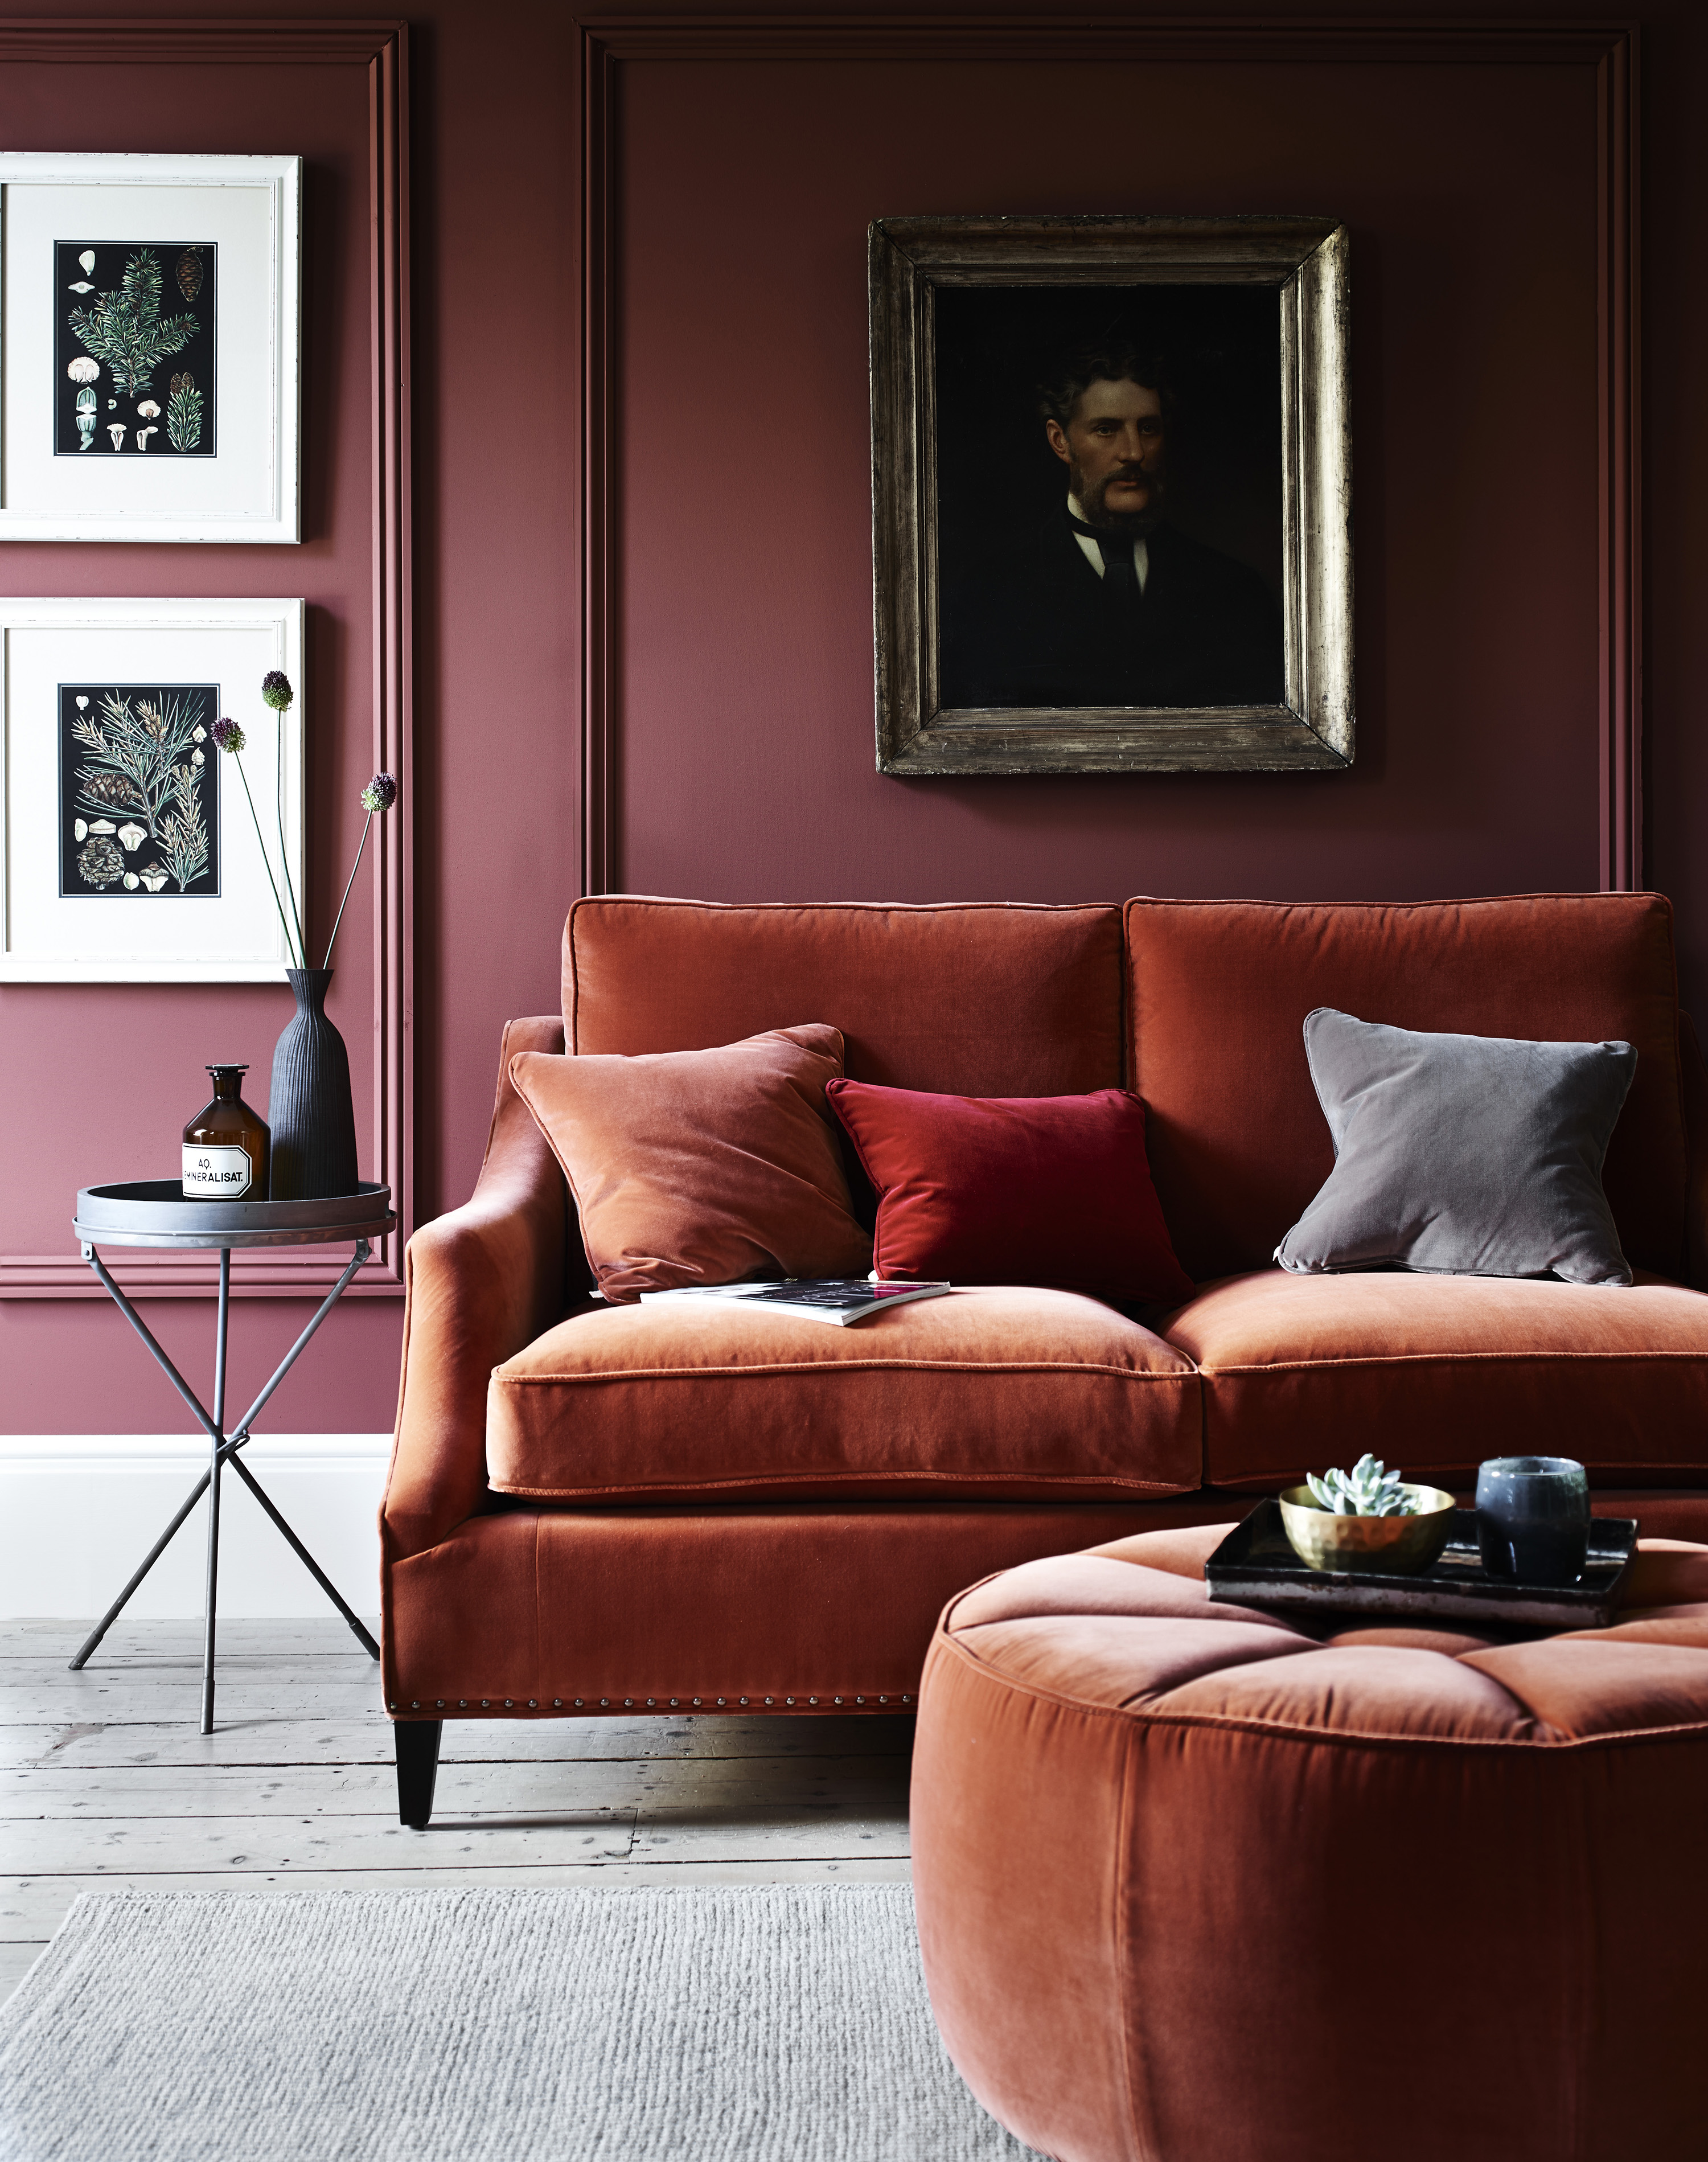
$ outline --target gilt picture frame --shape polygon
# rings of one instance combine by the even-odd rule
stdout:
[[[883,217],[868,231],[877,770],[903,776],[1023,773],[1345,769],[1355,756],[1349,234],[1330,217]]]
[[[302,159],[294,155],[2,153],[0,163],[0,540],[295,543],[300,540],[300,301]]]
[[[0,599],[0,982],[282,982],[290,962],[256,817],[275,866],[282,854],[296,894],[304,890],[303,603],[299,599]],[[259,695],[264,676],[282,669],[300,695],[287,713],[273,713]],[[212,724],[223,715],[237,719],[247,735],[242,765],[215,748]]]

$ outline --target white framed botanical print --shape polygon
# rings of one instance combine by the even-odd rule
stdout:
[[[282,982],[289,960],[269,865],[282,854],[296,894],[303,892],[302,601],[299,599],[0,599],[0,982]],[[299,694],[288,713],[274,713],[259,695],[264,676],[281,669]],[[212,724],[222,716],[237,720],[246,735],[242,764],[216,749]]]
[[[301,159],[295,155],[0,153],[0,540],[296,542],[300,539],[299,412]]]

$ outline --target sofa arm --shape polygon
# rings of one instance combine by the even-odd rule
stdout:
[[[1685,1256],[1688,1281],[1694,1288],[1708,1291],[1708,1071],[1695,1026],[1688,1015],[1680,1010],[1679,1029],[1683,1102],[1688,1150]]]
[[[561,1021],[542,1017],[510,1021],[504,1030],[495,1104],[485,1157],[471,1200],[418,1230],[406,1247],[404,1342],[397,1427],[381,1517],[383,1551],[393,1561],[435,1545],[478,1510],[487,1492],[485,1425],[488,1382],[492,1370],[561,1319],[570,1300],[570,1228],[567,1190],[563,1174],[529,1111],[509,1083],[509,1061],[520,1050],[564,1051]]]

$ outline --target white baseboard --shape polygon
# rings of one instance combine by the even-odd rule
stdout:
[[[0,1435],[0,1617],[97,1618],[110,1605],[206,1465],[206,1445],[191,1436]],[[242,1452],[252,1471],[324,1570],[360,1616],[378,1613],[379,1552],[377,1517],[391,1440],[389,1434],[259,1436]],[[237,1474],[222,1476],[219,1611],[230,1617],[302,1618],[337,1613]],[[140,1620],[196,1617],[203,1609],[206,1504],[201,1500],[125,1611]]]

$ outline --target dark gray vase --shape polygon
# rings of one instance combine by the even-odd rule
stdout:
[[[349,1068],[345,1043],[323,1010],[332,970],[290,969],[286,973],[296,1000],[296,1012],[278,1040],[272,1068],[268,1117],[273,1136],[269,1195],[272,1199],[305,1199],[351,1193],[358,1188],[357,1150]]]

